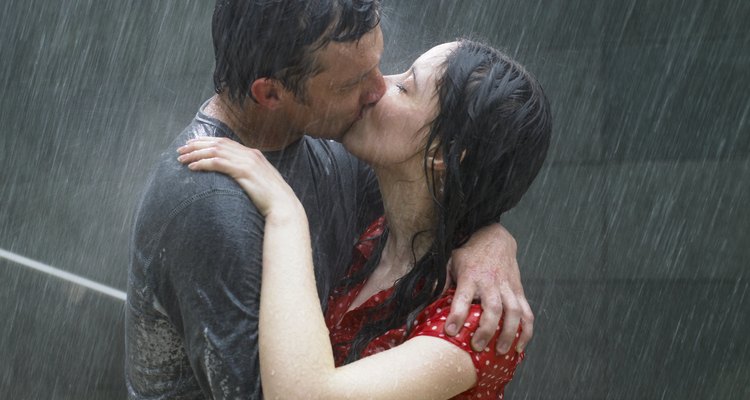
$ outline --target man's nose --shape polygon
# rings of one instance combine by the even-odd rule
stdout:
[[[368,90],[364,97],[363,101],[365,105],[373,105],[379,101],[382,98],[386,91],[386,83],[382,74],[378,69],[371,79],[371,85]]]

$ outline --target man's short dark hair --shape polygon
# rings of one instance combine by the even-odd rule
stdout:
[[[358,40],[377,26],[380,20],[380,0],[217,0],[212,21],[212,31],[215,55],[214,87],[217,93],[226,92],[231,100],[240,103],[252,96],[250,89],[252,82],[260,78],[272,78],[278,80],[301,100],[305,99],[305,81],[320,71],[321,67],[312,54],[332,42],[346,42]]]

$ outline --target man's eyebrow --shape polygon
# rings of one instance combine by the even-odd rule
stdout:
[[[378,62],[370,69],[359,76],[351,80],[345,82],[343,85],[345,87],[351,86],[356,84],[360,82],[367,76],[380,66],[380,59],[378,59]]]

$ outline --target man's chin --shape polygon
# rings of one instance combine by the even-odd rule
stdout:
[[[332,135],[332,130],[322,132],[320,131],[307,131],[306,134],[307,135],[318,139],[331,140],[338,142],[342,142],[341,141],[345,133],[346,132],[333,133]]]

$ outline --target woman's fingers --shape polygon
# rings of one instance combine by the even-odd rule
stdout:
[[[182,155],[191,153],[199,150],[210,149],[220,150],[228,153],[236,154],[254,150],[248,148],[237,142],[226,138],[206,137],[201,137],[199,138],[191,139],[186,142],[186,144],[178,148],[177,152]]]
[[[205,147],[207,148],[192,149],[188,151],[183,153],[178,157],[178,161],[184,164],[188,164],[202,159],[215,158],[219,156],[218,152],[219,150],[215,147]]]
[[[177,149],[179,154],[178,161],[184,164],[190,164],[203,159],[220,159],[229,162],[220,164],[204,163],[199,165],[200,170],[208,170],[226,173],[232,173],[233,177],[244,169],[252,167],[258,163],[262,163],[266,160],[258,150],[248,148],[232,140],[224,138],[205,137],[190,140],[183,146]]]
[[[294,208],[299,203],[293,191],[274,167],[259,150],[248,148],[237,142],[226,138],[203,137],[190,140],[178,149],[180,163],[187,164],[191,170],[217,172],[223,173],[235,179],[248,195],[262,214],[266,216],[273,210],[285,211],[290,208]]]
[[[180,155],[177,160],[185,165],[203,159],[210,158],[214,158],[218,156],[219,147],[216,138],[201,138],[199,139],[191,139],[184,145],[178,148],[177,151]]]
[[[191,162],[188,164],[188,168],[195,171],[220,172],[234,177],[234,166],[226,160],[222,158],[215,157],[213,158],[201,158]]]
[[[185,145],[182,146],[177,149],[178,153],[183,154],[191,152],[197,150],[212,147],[217,147],[220,142],[219,138],[201,137],[203,138],[192,139],[188,140]]]

